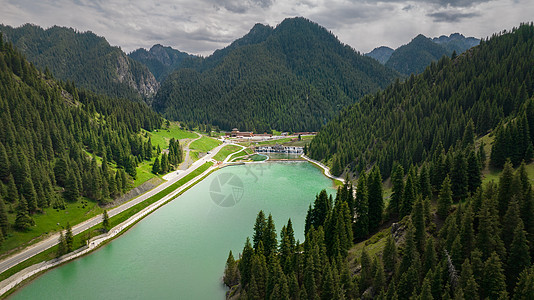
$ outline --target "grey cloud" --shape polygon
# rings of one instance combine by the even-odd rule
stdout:
[[[434,19],[434,21],[439,22],[443,22],[452,23],[459,22],[464,19],[469,19],[471,18],[480,16],[480,14],[475,12],[467,13],[460,12],[456,11],[444,11],[440,12],[437,12],[428,14],[426,15]]]
[[[356,3],[348,5],[344,3],[340,4],[334,4],[324,8],[319,12],[307,16],[314,21],[330,29],[336,28],[348,24],[360,24],[371,20],[375,20],[385,16],[392,11],[393,8],[388,3],[380,6],[363,3]]]
[[[220,1],[214,1],[215,7],[224,7],[225,9],[234,13],[242,14],[247,12],[252,8],[256,7],[265,8],[269,7],[273,4],[272,0],[224,0]]]
[[[385,2],[403,4],[407,4],[408,2],[412,2],[424,4],[431,4],[438,7],[456,7],[460,8],[471,7],[483,3],[491,2],[496,0],[414,0],[410,1],[396,0],[381,0]],[[358,1],[360,0],[355,0]]]

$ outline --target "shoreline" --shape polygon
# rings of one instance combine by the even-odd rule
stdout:
[[[105,245],[129,230],[133,226],[159,208],[173,200],[217,170],[234,165],[259,164],[269,162],[281,163],[286,162],[308,162],[323,170],[322,174],[334,182],[339,181],[343,183],[343,179],[331,175],[328,167],[321,163],[302,155],[299,159],[268,160],[256,162],[243,162],[233,163],[215,164],[211,166],[203,172],[159,200],[146,207],[118,225],[115,226],[106,233],[92,238],[87,245],[66,254],[59,258],[37,263],[26,268],[16,273],[4,280],[0,282],[0,298],[4,298],[13,293],[19,288],[30,282],[49,270],[89,254]]]
[[[345,179],[338,177],[335,176],[330,173],[330,168],[318,161],[312,159],[308,157],[304,154],[303,153],[300,157],[313,164],[323,170],[323,174],[327,177],[335,181],[339,181],[343,184],[345,183]]]
[[[91,253],[110,242],[114,239],[125,233],[132,227],[147,216],[162,206],[176,198],[193,186],[200,182],[211,173],[219,169],[219,166],[213,165],[206,170],[172,192],[157,201],[146,207],[134,215],[118,225],[110,229],[107,233],[91,238],[88,245],[84,246],[64,255],[59,258],[37,263],[26,268],[18,272],[6,279],[0,282],[0,297],[4,298],[13,292],[25,282],[36,278],[41,274],[50,269],[54,268]]]

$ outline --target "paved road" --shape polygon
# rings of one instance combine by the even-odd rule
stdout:
[[[207,155],[195,162],[186,170],[182,171],[175,177],[140,196],[134,199],[108,211],[109,218],[124,211],[149,198],[158,193],[187,175],[206,162],[212,159],[213,157],[225,144],[224,143],[213,149],[208,155]],[[26,260],[56,245],[59,239],[59,232],[34,245],[28,247],[20,252],[14,254],[0,261],[0,273],[1,273]],[[72,227],[72,231],[74,235],[84,231],[102,222],[102,216],[98,215]]]
[[[191,143],[201,138],[203,136],[195,132],[198,136],[197,138],[191,140],[186,144],[184,145],[183,150],[184,152],[185,150],[185,157],[182,163],[178,166],[178,170],[185,170],[189,168],[189,167],[193,162],[193,160],[190,155],[190,151],[191,151],[189,147]]]

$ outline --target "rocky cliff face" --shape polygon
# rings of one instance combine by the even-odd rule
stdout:
[[[159,84],[153,75],[153,74],[146,70],[146,67],[124,55],[119,55],[117,59],[117,64],[116,68],[117,80],[121,83],[125,84],[134,89],[149,103],[153,97],[157,92],[159,88]]]
[[[149,102],[158,90],[159,84],[154,76],[146,66],[130,58],[118,47],[111,46],[104,38],[98,36],[91,32],[80,32],[70,28],[56,26],[46,29],[33,25],[27,24],[17,28],[0,25],[0,30],[6,39],[10,41],[23,52],[26,57],[37,66],[42,69],[48,68],[56,78],[75,82],[77,86],[89,89],[97,93],[106,94],[110,96]]]

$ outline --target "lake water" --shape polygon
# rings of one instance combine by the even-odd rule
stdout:
[[[221,282],[222,275],[229,250],[236,256],[242,251],[246,237],[252,235],[254,221],[259,210],[263,209],[266,214],[272,213],[278,235],[282,226],[291,218],[297,239],[303,240],[304,219],[308,206],[320,190],[325,188],[331,193],[335,192],[329,179],[323,176],[320,170],[306,162],[270,163],[243,165],[224,168],[214,173],[179,197],[148,216],[120,237],[93,253],[47,272],[14,294],[12,299],[159,299],[163,298],[182,299],[224,299],[226,290]]]

